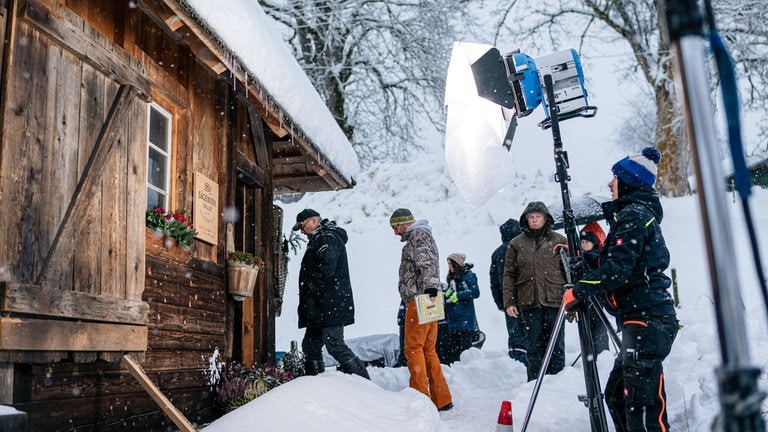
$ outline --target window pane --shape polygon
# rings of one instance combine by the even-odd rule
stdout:
[[[169,125],[168,124],[168,119],[156,110],[151,108],[150,113],[149,136],[149,141],[164,151],[168,152],[168,145],[167,141]]]
[[[167,190],[166,180],[167,176],[166,170],[167,164],[167,157],[151,146],[149,149],[148,155],[147,180],[149,184],[153,185],[159,189]]]
[[[160,193],[153,189],[147,187],[147,209],[151,209],[155,207],[159,207],[163,208],[167,210],[165,202],[165,195]]]

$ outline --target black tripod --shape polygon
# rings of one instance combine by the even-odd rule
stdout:
[[[551,75],[544,75],[544,81],[551,121],[551,126],[554,144],[554,156],[556,167],[556,181],[560,183],[563,206],[563,221],[568,244],[568,253],[560,249],[568,284],[578,280],[583,268],[583,262],[578,253],[580,246],[574,214],[570,201],[570,194],[568,186],[569,176],[567,170],[569,166],[567,154],[563,149],[553,88],[553,79]],[[608,427],[603,402],[603,395],[597,368],[595,350],[587,313],[587,304],[577,307],[576,315],[580,344],[582,364],[587,393],[584,402],[589,412],[591,432],[608,432]],[[565,318],[565,310],[561,307],[555,323],[554,332],[549,342],[529,403],[521,431],[525,432],[545,373],[548,367],[554,347]],[[619,338],[600,307],[594,298],[590,298],[590,304],[605,326],[617,346],[622,346]]]

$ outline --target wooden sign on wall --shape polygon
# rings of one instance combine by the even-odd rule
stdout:
[[[217,244],[218,236],[218,207],[219,187],[217,183],[196,171],[194,178],[193,222],[197,233],[196,238],[211,244]]]

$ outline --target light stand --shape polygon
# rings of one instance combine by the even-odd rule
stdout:
[[[696,175],[697,188],[707,250],[721,352],[722,364],[717,373],[719,381],[721,410],[713,429],[719,432],[765,432],[765,424],[760,411],[761,402],[765,395],[758,391],[759,369],[751,366],[738,277],[734,270],[737,266],[726,202],[724,175],[720,166],[713,122],[713,109],[709,94],[709,86],[705,67],[707,63],[705,55],[703,19],[695,0],[665,0],[664,4],[671,45],[674,49],[679,65],[679,79],[682,85],[684,110]]]
[[[546,74],[543,78],[550,112],[551,126],[554,144],[554,156],[556,167],[555,180],[560,183],[563,206],[563,221],[568,244],[568,258],[564,266],[568,283],[572,283],[579,278],[583,263],[577,253],[580,249],[574,214],[570,201],[570,194],[568,186],[569,176],[567,170],[569,166],[567,154],[563,149],[553,89],[553,76]],[[607,432],[608,429],[596,360],[596,355],[586,307],[580,306],[576,312],[583,370],[587,394],[585,404],[589,411],[591,432]],[[548,366],[554,346],[564,321],[565,310],[561,307],[534,388],[521,430],[525,432],[545,372]],[[594,307],[614,340],[618,338],[599,307]]]

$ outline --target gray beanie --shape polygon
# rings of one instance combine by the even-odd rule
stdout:
[[[411,211],[405,208],[399,208],[395,210],[390,218],[390,225],[393,226],[415,222],[415,219]]]

